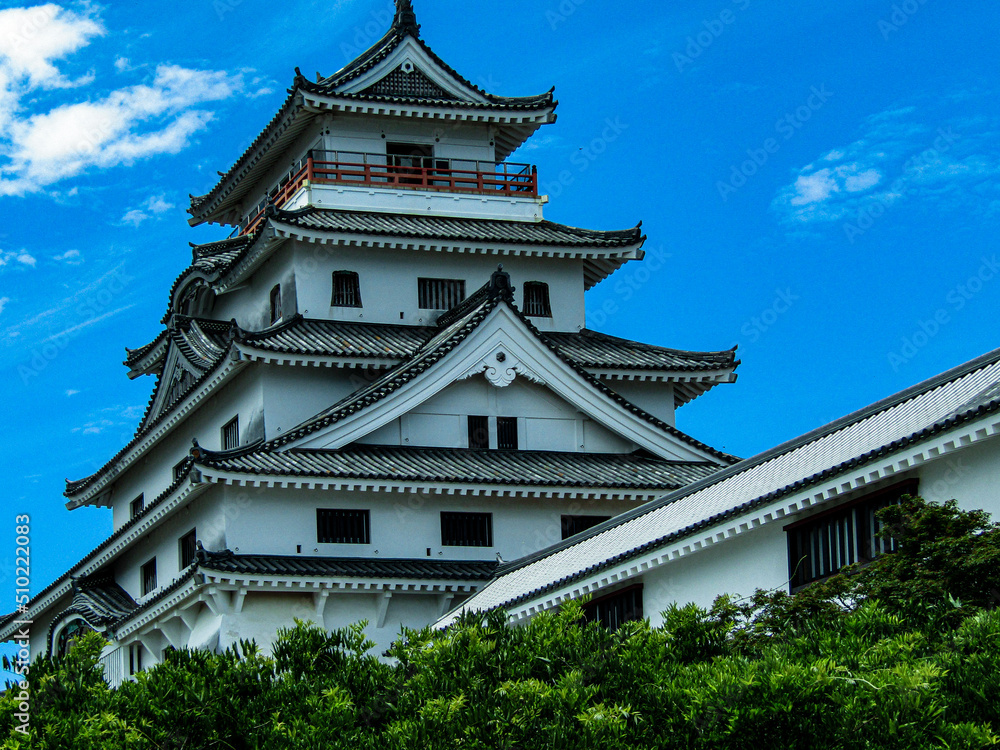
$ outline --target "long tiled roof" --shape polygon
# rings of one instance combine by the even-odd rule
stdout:
[[[495,561],[390,560],[286,556],[240,555],[229,552],[219,553],[209,553],[198,565],[203,570],[242,575],[368,578],[396,578],[412,580],[488,580],[498,566]]]
[[[696,371],[709,371],[732,368],[740,364],[736,359],[736,349],[717,352],[694,352],[665,348],[619,338],[585,329],[577,333],[546,333],[542,335],[565,357],[588,369],[664,370],[689,372]]]
[[[467,605],[482,610],[513,605],[668,544],[731,517],[737,516],[778,498],[833,477],[851,467],[860,466],[877,457],[890,454],[966,422],[1000,411],[1000,349],[780,446],[721,471],[709,478],[624,514],[579,536],[499,569],[497,577]]]
[[[591,454],[533,451],[482,451],[463,449],[369,446],[353,446],[339,450],[294,450],[281,452],[265,449],[245,451],[238,455],[210,454],[197,462],[203,469],[236,474],[448,483],[556,487],[592,487],[604,489],[668,490],[680,488],[717,472],[720,467],[710,462],[668,461],[640,454]]]
[[[68,612],[79,614],[85,617],[87,621],[94,625],[105,625],[124,617],[134,610],[137,605],[130,595],[109,576],[77,581],[73,599]]]
[[[641,244],[643,240],[641,225],[626,230],[600,231],[577,228],[548,221],[535,222],[412,215],[389,213],[359,212],[310,207],[297,211],[277,211],[275,217],[276,222],[304,229],[359,234],[414,238],[431,238],[467,242],[556,246],[561,247],[613,249],[630,247]]]
[[[557,105],[551,90],[543,94],[527,97],[503,97],[487,93],[460,75],[443,61],[420,37],[418,25],[407,20],[414,17],[412,8],[400,7],[387,34],[372,47],[353,62],[333,75],[314,82],[308,81],[297,67],[295,79],[286,99],[273,118],[210,192],[202,196],[192,196],[189,211],[196,218],[218,200],[226,197],[226,186],[253,166],[254,155],[273,145],[283,132],[288,138],[299,134],[315,114],[305,107],[303,94],[351,100],[403,104],[415,103],[429,107],[488,109],[495,111],[550,111],[549,122],[555,119],[551,112]],[[382,62],[407,38],[412,38],[436,65],[460,87],[475,91],[485,102],[445,97],[416,96],[407,86],[399,86],[390,81],[379,87],[370,87],[363,92],[348,94],[341,90],[347,84]],[[508,152],[513,150],[531,133],[532,128],[506,144]],[[399,0],[400,5],[410,6],[408,0]]]

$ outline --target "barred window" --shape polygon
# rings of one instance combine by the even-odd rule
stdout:
[[[197,538],[196,529],[193,529],[179,539],[179,569],[184,570],[194,563],[197,550]]]
[[[179,480],[184,475],[187,464],[187,458],[177,463],[173,468],[173,477],[174,481]]]
[[[785,527],[788,537],[790,579],[793,591],[835,574],[848,565],[870,562],[880,555],[898,550],[897,540],[883,537],[884,525],[876,516],[877,511],[898,502],[902,496],[915,494],[917,489],[916,480],[898,484],[829,511]]]
[[[141,577],[141,590],[143,596],[151,593],[157,589],[157,575],[156,558],[154,558],[141,567],[140,575]]]
[[[498,431],[498,450],[518,450],[518,425],[516,417],[499,417],[497,421]]]
[[[277,284],[272,290],[270,294],[270,321],[271,325],[278,323],[282,317],[282,307],[281,286]]]
[[[234,450],[240,446],[240,440],[239,417],[235,417],[222,428],[222,438],[221,443],[223,451]]]
[[[465,298],[465,280],[418,278],[418,286],[419,308],[427,310],[450,310],[462,302]]]
[[[584,606],[584,615],[588,621],[600,623],[610,630],[615,631],[625,622],[643,620],[643,586],[638,584],[591,601]]]
[[[562,535],[562,539],[566,539],[577,534],[587,530],[603,522],[610,520],[611,516],[592,516],[570,515],[564,515],[561,517]]]
[[[361,308],[362,303],[358,273],[349,271],[338,271],[333,273],[332,294],[331,306],[338,307]]]
[[[489,420],[487,416],[469,415],[468,423],[469,448],[475,450],[488,450],[490,441],[489,426]]]
[[[548,284],[541,282],[526,282],[524,285],[524,315],[534,317],[552,317]]]
[[[493,547],[492,513],[485,513],[441,512],[442,546],[461,547]]]
[[[144,494],[141,494],[130,503],[130,518],[133,519],[139,516],[144,511]]]
[[[319,543],[330,544],[356,544],[365,545],[370,544],[370,511],[363,510],[317,509],[317,535]]]

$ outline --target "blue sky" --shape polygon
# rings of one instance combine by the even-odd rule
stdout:
[[[739,344],[743,361],[739,383],[718,389],[678,413],[679,427],[722,449],[748,456],[999,346],[1000,115],[997,91],[999,7],[928,0],[816,2],[605,0],[415,0],[425,39],[441,56],[476,83],[500,94],[525,95],[557,87],[561,117],[511,158],[538,164],[552,220],[601,230],[645,223],[648,262],[628,267],[588,294],[590,326],[608,333],[678,348],[721,349]],[[41,589],[107,536],[112,528],[108,511],[63,509],[63,479],[91,474],[130,439],[153,381],[129,382],[121,365],[125,346],[138,347],[157,335],[170,284],[191,259],[188,243],[221,239],[227,229],[186,226],[186,196],[206,192],[278,109],[297,64],[307,75],[339,68],[385,32],[391,5],[384,0],[285,0],[180,0],[169,5],[146,2],[28,6],[0,2],[0,327],[0,386],[6,420],[4,486],[0,498],[0,612],[13,610],[14,515],[32,514],[32,588]]]

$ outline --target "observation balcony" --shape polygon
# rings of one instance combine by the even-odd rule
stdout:
[[[397,190],[427,191],[504,198],[520,198],[537,199],[539,195],[537,169],[534,165],[505,162],[498,163],[419,156],[399,156],[354,152],[318,151],[311,152],[296,164],[239,225],[232,235],[243,235],[253,233],[266,218],[268,205],[283,209],[305,188],[321,185],[336,185],[357,188],[385,188]]]

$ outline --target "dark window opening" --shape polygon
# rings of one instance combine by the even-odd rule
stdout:
[[[467,513],[441,512],[442,546],[451,547],[493,547],[492,513]]]
[[[157,588],[157,578],[156,559],[154,558],[141,567],[141,571],[142,595],[144,596],[156,590]]]
[[[489,421],[487,416],[468,416],[468,425],[469,448],[473,450],[489,450]]]
[[[173,467],[173,476],[175,482],[181,479],[185,472],[187,464],[187,459],[180,462]]]
[[[277,285],[272,290],[270,294],[270,324],[273,325],[279,322],[282,317],[282,307],[281,286]]]
[[[141,494],[130,503],[130,518],[134,519],[142,513],[145,507],[144,502],[144,494]]]
[[[235,449],[239,447],[240,443],[239,416],[235,417],[222,428],[222,450],[226,451]]]
[[[400,175],[394,180],[400,184],[411,184],[418,185],[425,184],[426,176],[434,169],[433,146],[420,144],[394,143],[387,143],[387,161],[389,174]]]
[[[870,562],[878,556],[899,549],[896,540],[881,536],[886,527],[876,516],[877,511],[896,503],[905,495],[916,495],[917,484],[916,480],[901,483],[800,522],[787,526],[791,587],[793,592],[809,584],[831,576],[850,565]]]
[[[611,516],[590,516],[565,515],[561,516],[562,538],[564,540],[579,533],[583,532],[603,522],[610,520]]]
[[[370,544],[370,512],[366,510],[343,510],[317,509],[317,535],[319,543],[330,544]]]
[[[524,285],[524,313],[527,316],[538,317],[552,317],[548,284],[540,282],[526,282]]]
[[[67,655],[75,645],[78,639],[84,635],[92,631],[92,629],[85,621],[77,619],[68,624],[60,633],[56,646],[56,656],[63,656]]]
[[[361,308],[362,303],[358,273],[349,271],[338,271],[333,273],[332,296],[331,306],[338,307]]]
[[[192,530],[179,539],[179,566],[180,570],[185,570],[194,563],[197,550],[197,538],[196,529]]]
[[[586,619],[591,622],[598,622],[613,632],[626,622],[643,620],[643,591],[641,583],[591,601],[584,606],[584,614]]]
[[[427,310],[450,310],[460,304],[465,298],[465,280],[419,278],[418,285],[419,308]]]
[[[142,671],[142,654],[143,648],[141,643],[134,643],[129,646],[129,675],[132,676]]]
[[[497,420],[498,436],[498,450],[518,450],[518,427],[517,418],[513,417],[499,417]]]

